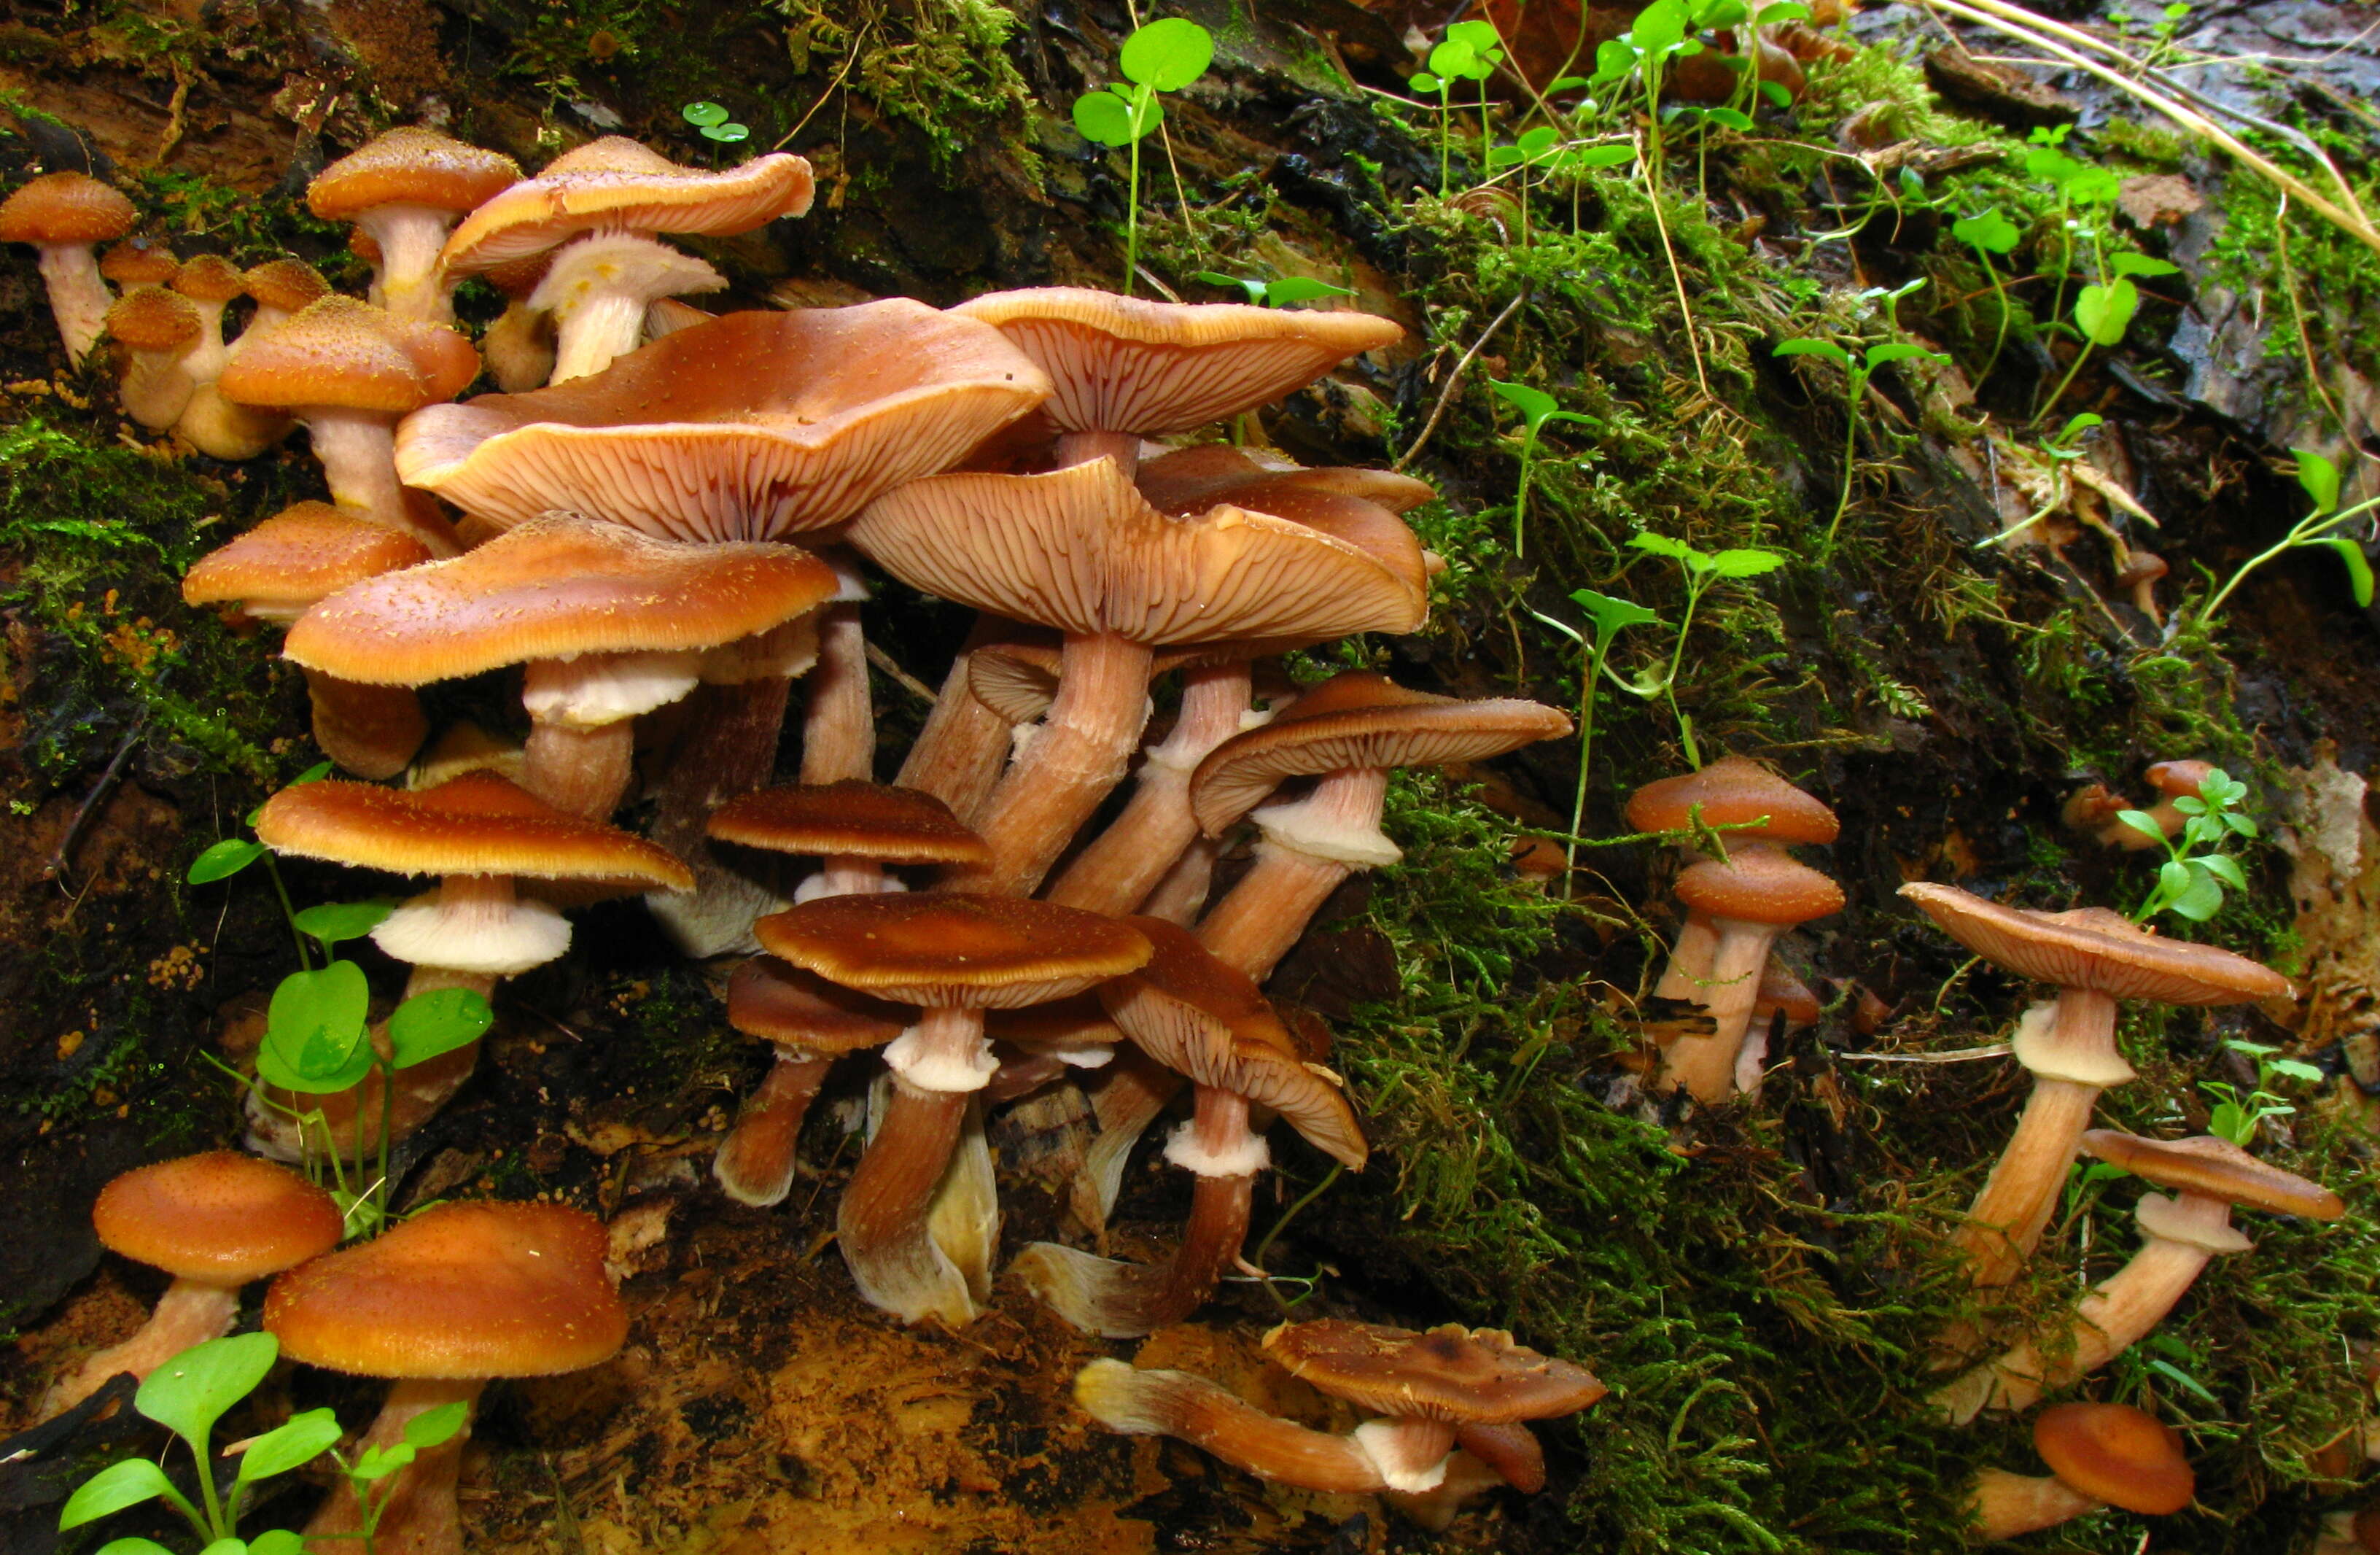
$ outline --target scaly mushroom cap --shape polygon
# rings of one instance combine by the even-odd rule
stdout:
[[[985,434],[1027,411],[1048,393],[1048,380],[994,330],[901,298],[844,309],[734,313],[671,334],[583,379],[516,395],[492,395],[420,412],[398,429],[395,462],[406,482],[432,490],[491,525],[509,527],[552,509],[589,513],[673,539],[774,539],[842,522],[883,491],[950,465]]]
[[[267,800],[254,821],[258,839],[275,851],[404,875],[494,875],[597,881],[620,891],[693,889],[691,870],[666,850],[614,828],[562,813],[495,772],[477,770],[430,789],[408,791],[329,779],[285,788]]]
[[[555,1375],[597,1365],[617,1352],[628,1330],[627,1313],[603,1268],[607,1238],[603,1223],[583,1210],[556,1203],[446,1203],[398,1222],[374,1240],[316,1259],[275,1280],[266,1297],[262,1326],[279,1338],[283,1355],[306,1364],[368,1377],[453,1379]]]
[[[1512,698],[1468,701],[1409,690],[1372,672],[1345,672],[1303,693],[1290,708],[1267,724],[1231,737],[1207,755],[1192,775],[1190,801],[1205,833],[1217,837],[1286,778],[1353,768],[1395,768],[1484,759],[1536,741],[1566,735],[1572,728],[1567,715],[1542,704]]]
[[[2163,1515],[2183,1511],[2194,1498],[2194,1476],[2178,1435],[2152,1415],[2130,1405],[2101,1403],[2070,1403],[2046,1409],[2034,1423],[2035,1450],[2061,1482],[2097,1500],[2143,1514]]]
[[[938,893],[823,897],[759,919],[754,929],[765,950],[838,984],[898,1002],[927,1007],[1011,1008],[1067,997],[1142,966],[1151,954],[1150,943],[1136,929],[1101,915],[1023,898]]]
[[[696,545],[656,540],[613,524],[554,513],[515,528],[462,556],[377,577],[329,596],[299,619],[290,631],[285,655],[300,664],[359,683],[417,686],[509,664],[600,652],[687,650],[712,648],[770,630],[832,598],[837,578],[826,563],[792,546],[749,542]]]
[[[287,1167],[235,1151],[216,1150],[141,1167],[115,1177],[102,1190],[91,1214],[100,1241],[113,1251],[181,1278],[224,1286],[238,1285],[292,1268],[335,1247],[344,1234],[342,1213],[330,1195]]]
[[[461,334],[443,326],[401,319],[359,300],[334,294],[322,297],[281,322],[249,336],[217,382],[218,392],[237,404],[285,408],[322,406],[400,415],[453,397],[478,375],[478,353]]]
[[[366,211],[384,205],[410,205],[457,213],[472,211],[520,179],[520,169],[511,157],[460,141],[423,127],[399,127],[384,133],[324,168],[309,185],[306,198],[312,214],[328,221],[348,221]]]
[[[328,504],[310,501],[292,505],[198,561],[186,576],[181,589],[186,602],[195,605],[239,602],[248,615],[286,623],[326,596],[360,581],[431,561],[431,552],[413,537]]]
[[[1263,500],[1276,491],[1327,492],[1364,499],[1401,514],[1436,498],[1437,491],[1427,482],[1397,472],[1339,467],[1304,468],[1280,456],[1225,443],[1175,450],[1142,463],[1135,480],[1152,505],[1168,514],[1192,514],[1224,499],[1262,511],[1278,512]]]
[[[1629,825],[1641,832],[1667,832],[1685,828],[1694,807],[1700,804],[1703,821],[1708,825],[1731,825],[1768,818],[1765,826],[1727,833],[1730,842],[1758,840],[1786,844],[1831,844],[1840,830],[1833,810],[1761,765],[1731,755],[1696,771],[1658,781],[1640,788],[1629,800],[1625,813]]]
[[[1795,925],[1840,911],[1846,899],[1840,886],[1828,876],[1772,849],[1747,848],[1735,852],[1726,865],[1705,859],[1682,871],[1672,892],[1685,906],[1718,917],[1774,925]]]
[[[2105,909],[2090,908],[2055,914],[2007,907],[1949,886],[1913,881],[1901,887],[1900,894],[1916,903],[1950,937],[2007,971],[2057,986],[2096,990],[2119,1000],[2143,999],[2172,1005],[2227,1005],[2290,994],[2294,987],[2287,978],[2253,961],[2221,949],[2157,937]]]
[[[540,175],[495,194],[457,226],[444,249],[444,265],[454,273],[473,273],[544,251],[581,232],[592,230],[723,236],[749,231],[779,217],[806,214],[815,193],[811,169],[805,158],[786,153],[769,154],[733,169],[711,171],[683,167],[625,137],[606,137],[556,157]]]
[[[729,1024],[738,1030],[776,1044],[821,1054],[855,1051],[885,1045],[899,1037],[914,1019],[909,1010],[845,988],[771,956],[756,956],[743,963],[730,978],[726,1002]]]
[[[1155,952],[1144,966],[1101,986],[1097,996],[1111,1019],[1141,1050],[1159,1063],[1199,1084],[1235,1094],[1276,1110],[1313,1144],[1353,1170],[1361,1170],[1369,1153],[1359,1126],[1338,1085],[1302,1061],[1293,1037],[1250,978],[1206,952],[1191,932],[1164,919],[1135,917],[1126,920],[1148,939]]]
[[[190,300],[161,285],[140,285],[126,293],[106,312],[107,334],[121,346],[132,351],[169,351],[196,345],[203,327],[197,307]]]
[[[313,266],[292,257],[262,262],[248,270],[243,276],[247,293],[262,308],[276,310],[291,315],[331,293],[329,284]]]
[[[823,784],[771,787],[739,796],[712,811],[706,825],[710,837],[741,845],[795,855],[861,857],[898,864],[980,864],[990,860],[990,849],[978,834],[956,820],[943,801],[920,792],[856,780]]]
[[[152,238],[133,237],[113,245],[100,259],[100,274],[125,290],[139,285],[164,285],[172,280],[180,268],[180,262],[167,246]]]
[[[1411,632],[1427,618],[1427,600],[1393,568],[1357,546],[1296,523],[1225,505],[1189,519],[1169,518],[1150,507],[1110,459],[1100,458],[1038,476],[954,474],[917,480],[876,500],[853,524],[851,541],[905,582],[989,613],[1084,635],[1113,635],[1142,644],[1208,643],[1252,638],[1320,641],[1362,631]]]
[[[1384,1415],[1415,1417],[1460,1424],[1506,1424],[1571,1414],[1597,1403],[1609,1390],[1584,1367],[1518,1345],[1509,1332],[1449,1324],[1422,1332],[1338,1318],[1280,1325],[1263,1336],[1262,1347],[1277,1363],[1318,1389]]]
[[[93,244],[120,238],[129,232],[138,216],[134,205],[125,195],[99,180],[78,172],[55,172],[32,178],[0,203],[0,241],[33,244]]]
[[[221,256],[203,253],[179,265],[167,285],[175,291],[200,304],[221,306],[247,294],[244,272]]]
[[[2329,1221],[2342,1218],[2346,1209],[2339,1197],[2317,1184],[2262,1161],[2230,1141],[2213,1135],[2171,1141],[2155,1140],[2113,1130],[2096,1129],[2082,1134],[2082,1149],[2161,1187],[2222,1199],[2235,1206]]]
[[[1405,333],[1394,322],[1364,313],[1152,302],[1086,288],[1052,287],[995,293],[974,298],[951,311],[997,326],[1048,373],[1055,386],[1043,413],[1062,431],[1129,432],[1150,435],[1188,431],[1267,404],[1314,381],[1353,356],[1390,344]]]

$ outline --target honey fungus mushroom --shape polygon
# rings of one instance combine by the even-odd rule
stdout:
[[[2176,1434],[2149,1413],[2128,1404],[2078,1402],[2046,1409],[2036,1419],[2033,1435],[2036,1450],[2052,1473],[2048,1476],[2024,1476],[1989,1466],[1982,1472],[1969,1496],[1975,1542],[1989,1543],[2015,1538],[2110,1505],[2147,1515],[2168,1515],[2191,1505],[2196,1478]]]
[[[442,262],[443,245],[457,219],[516,183],[520,170],[510,157],[459,141],[425,127],[397,127],[324,168],[308,186],[307,201],[313,214],[327,221],[349,221],[376,254],[371,302],[400,318],[441,324],[451,322],[454,278]]]
[[[81,173],[60,170],[32,178],[0,202],[0,241],[35,246],[53,315],[71,362],[79,363],[98,341],[113,298],[94,254],[95,245],[122,237],[133,227],[137,213],[129,199],[108,185]]]

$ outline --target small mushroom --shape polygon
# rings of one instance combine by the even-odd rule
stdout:
[[[228,348],[236,352],[241,343],[270,328],[331,293],[332,287],[317,269],[302,261],[285,257],[258,264],[246,271],[243,279],[247,292],[256,305],[244,332]]]
[[[187,365],[194,379],[200,383],[212,383],[225,363],[226,348],[224,334],[224,313],[230,303],[247,294],[244,273],[219,255],[201,254],[179,265],[167,286],[190,300],[199,311],[201,327],[200,341]]]
[[[774,853],[819,856],[823,862],[823,871],[804,881],[794,894],[796,903],[828,895],[868,894],[906,888],[883,871],[888,865],[955,866],[982,862],[989,849],[973,831],[960,824],[939,800],[906,790],[855,781],[811,785],[772,787],[735,797],[712,813],[707,829],[713,839]]]
[[[1969,1495],[1973,1542],[1988,1543],[2015,1538],[2110,1505],[2146,1515],[2168,1515],[2188,1507],[2194,1497],[2194,1475],[2176,1434],[2154,1416],[2130,1405],[2101,1403],[2074,1403],[2046,1409],[2034,1423],[2034,1447],[2053,1473],[2047,1476],[2022,1476],[1996,1468],[1984,1469]]]
[[[490,375],[500,392],[507,395],[529,392],[545,384],[552,374],[557,355],[553,318],[530,304],[549,265],[549,255],[540,254],[489,269],[483,277],[506,297],[506,310],[485,331],[479,344]]]
[[[441,263],[442,248],[456,220],[517,183],[520,169],[510,157],[459,141],[427,128],[399,126],[324,168],[308,186],[308,205],[317,218],[354,223],[356,235],[372,245],[376,275],[370,300],[400,318],[437,324],[451,323],[453,279]]]
[[[0,202],[0,241],[36,246],[53,314],[71,362],[79,364],[99,340],[112,298],[94,254],[94,245],[123,237],[132,227],[138,215],[130,200],[113,188],[79,172],[54,172],[32,178]]]
[[[2164,838],[2171,838],[2181,831],[2188,817],[2174,805],[2179,798],[2200,798],[2200,785],[2214,768],[2211,762],[2194,759],[2159,761],[2148,768],[2144,776],[2158,796],[2144,810],[2156,823]],[[2160,841],[2117,819],[2109,819],[2095,833],[2101,844],[2125,851],[2145,851],[2161,845]]]
[[[838,986],[764,954],[744,962],[730,978],[726,1003],[730,1026],[771,1043],[776,1055],[771,1070],[744,1103],[714,1156],[713,1175],[728,1197],[747,1205],[765,1207],[781,1202],[789,1191],[797,1165],[795,1148],[808,1111],[837,1059],[849,1052],[881,1047],[898,1038],[909,1024],[907,1010]]]
[[[145,426],[161,430],[173,426],[188,406],[197,387],[186,363],[200,341],[201,324],[197,308],[187,299],[161,286],[146,285],[134,288],[104,311],[105,331],[126,355],[118,393],[127,413]]]
[[[142,237],[131,237],[111,246],[98,260],[101,276],[123,292],[138,285],[167,285],[179,271],[180,261],[165,244]]]
[[[1722,1101],[1734,1088],[1739,1063],[1772,945],[1786,929],[1840,911],[1845,899],[1837,882],[1771,847],[1747,847],[1735,852],[1727,865],[1705,859],[1682,872],[1674,889],[1679,900],[1707,922],[1714,938],[1708,973],[1694,982],[1694,997],[1714,1021],[1712,1033],[1680,1035],[1667,1048],[1655,1083],[1656,1089],[1681,1088],[1706,1104]]]
[[[549,382],[559,383],[598,372],[641,344],[649,305],[662,298],[723,290],[727,280],[708,263],[647,237],[622,233],[595,235],[556,249],[548,269],[526,306],[550,313],[556,328],[556,357]]]

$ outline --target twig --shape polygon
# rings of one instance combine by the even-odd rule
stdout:
[[[1429,417],[1413,444],[1390,467],[1392,472],[1401,472],[1418,456],[1439,424],[1467,369],[1492,337],[1527,299],[1529,293],[1525,287],[1505,305],[1451,371]]]
[[[1705,371],[1697,336],[1694,316],[1683,285],[1661,207],[1661,191],[1658,176],[1647,175],[1648,205],[1653,215],[1681,308],[1682,320],[1701,395],[1706,401],[1715,401]],[[1640,143],[1639,157],[1642,162],[1646,154]]]
[[[866,643],[866,654],[869,664],[921,700],[930,705],[939,700],[939,694],[906,671],[873,640]]]
[[[875,29],[876,21],[872,18],[868,24],[854,41],[851,53],[839,71],[796,124],[771,148],[772,152],[781,151],[797,136],[818,112],[843,84],[857,63],[863,46]]]
[[[114,790],[144,730],[145,723],[136,722],[94,785],[82,802],[42,870],[43,879],[59,881],[69,895],[80,894],[66,885],[65,878],[71,853],[105,796]]]

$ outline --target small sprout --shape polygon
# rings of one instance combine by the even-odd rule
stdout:
[[[1307,276],[1287,276],[1266,279],[1231,275],[1210,270],[1195,273],[1193,279],[1219,286],[1236,286],[1243,290],[1251,305],[1279,308],[1334,297],[1352,297],[1358,294],[1352,288],[1336,285]]]
[[[719,103],[704,101],[686,104],[681,110],[682,116],[706,138],[719,143],[737,143],[748,139],[750,131],[747,126],[731,121],[729,110]]]
[[[1163,122],[1163,110],[1157,94],[1184,89],[1204,74],[1213,58],[1214,42],[1207,29],[1181,18],[1162,18],[1139,27],[1126,40],[1119,55],[1119,68],[1126,82],[1087,92],[1073,104],[1072,122],[1086,140],[1105,146],[1129,149],[1129,179],[1127,201],[1127,249],[1123,292],[1131,295],[1138,269],[1137,213],[1141,140]]]
[[[1519,478],[1513,511],[1513,551],[1516,560],[1524,554],[1524,520],[1531,476],[1540,431],[1548,421],[1560,420],[1598,428],[1602,423],[1593,417],[1558,409],[1558,402],[1548,393],[1523,383],[1490,380],[1489,386],[1496,395],[1523,414],[1524,429],[1519,461]]]
[[[1632,536],[1629,544],[1639,551],[1667,557],[1680,563],[1686,589],[1685,604],[1677,624],[1671,654],[1666,671],[1646,670],[1633,682],[1622,683],[1627,690],[1642,699],[1665,698],[1677,725],[1682,747],[1691,767],[1702,767],[1690,720],[1676,704],[1675,690],[1694,615],[1704,594],[1718,581],[1749,579],[1779,569],[1788,560],[1782,553],[1752,548],[1731,548],[1710,554],[1668,536],[1644,531]]]
[[[1830,559],[1841,520],[1846,513],[1855,477],[1857,431],[1866,386],[1873,374],[1882,367],[1900,361],[1921,359],[1948,364],[1949,357],[1912,343],[1894,340],[1868,346],[1857,359],[1847,348],[1832,341],[1812,337],[1798,337],[1780,342],[1772,354],[1777,357],[1815,356],[1834,363],[1844,371],[1847,380],[1847,427],[1843,458],[1843,477],[1837,506],[1820,544],[1817,558],[1822,566]],[[1884,301],[1888,326],[1897,333],[1897,302],[1925,284],[1921,277],[1896,288],[1870,288],[1860,296]]]
[[[2370,609],[2374,600],[2374,577],[2363,542],[2345,528],[2359,519],[2367,534],[2372,527],[2371,514],[2380,507],[2380,498],[2370,498],[2340,510],[2342,474],[2334,463],[2317,451],[2294,449],[2297,481],[2312,505],[2312,512],[2296,523],[2277,543],[2244,563],[2196,613],[2202,621],[2211,621],[2221,605],[2252,572],[2293,548],[2329,549],[2347,571],[2351,595],[2358,608]]]

